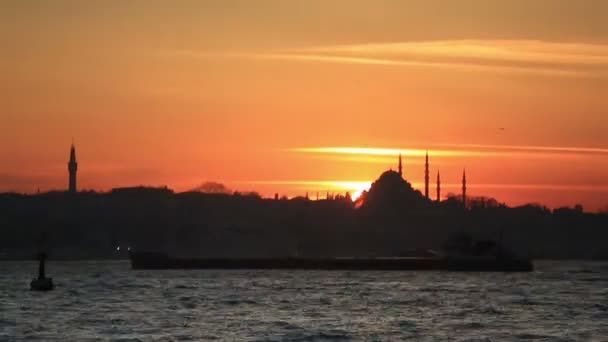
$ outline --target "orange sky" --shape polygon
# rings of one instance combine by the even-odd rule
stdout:
[[[280,0],[154,1],[14,1],[3,2],[0,18],[0,191],[30,191],[66,188],[69,146],[73,136],[77,146],[80,187],[101,190],[130,185],[167,185],[177,190],[188,190],[205,181],[220,181],[235,189],[290,195],[360,189],[389,167],[396,167],[396,152],[405,152],[406,178],[420,189],[423,181],[423,150],[430,150],[432,175],[441,170],[444,193],[457,192],[463,167],[467,169],[470,195],[491,195],[510,204],[538,202],[552,206],[580,204],[593,211],[608,206],[608,26],[608,2],[601,0],[492,1],[394,0],[334,0],[284,1]]]

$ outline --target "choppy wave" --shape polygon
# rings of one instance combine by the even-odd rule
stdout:
[[[205,271],[138,272],[130,270],[127,263],[106,262],[94,263],[49,263],[48,272],[59,285],[55,291],[44,293],[28,291],[29,282],[36,271],[35,263],[1,263],[0,282],[0,341],[85,341],[89,340],[138,341],[395,341],[403,340],[422,341],[601,341],[608,333],[608,326],[602,323],[608,319],[608,263],[551,263],[539,266],[538,272],[517,274],[467,274],[440,272],[363,272]]]

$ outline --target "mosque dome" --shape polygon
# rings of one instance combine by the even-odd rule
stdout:
[[[372,187],[375,185],[381,187],[389,186],[394,187],[407,187],[410,189],[412,188],[409,182],[406,181],[398,172],[391,170],[387,170],[381,174],[379,178],[373,183]]]
[[[385,208],[396,207],[409,207],[418,208],[426,202],[424,196],[418,191],[412,188],[411,184],[404,179],[399,172],[389,170],[382,173],[378,179],[372,184],[369,191],[366,196],[364,206],[369,207]]]

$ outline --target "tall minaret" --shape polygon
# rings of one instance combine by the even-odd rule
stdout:
[[[399,153],[399,157],[398,172],[401,177],[403,177],[402,161],[402,157],[401,153]]]
[[[428,151],[426,152],[425,167],[425,196],[428,200],[429,198],[429,162]]]
[[[466,210],[467,206],[466,187],[466,170],[463,169],[462,186],[462,194],[463,206]]]
[[[77,171],[78,165],[76,161],[76,154],[74,145],[72,142],[70,153],[70,159],[68,163],[69,179],[69,192],[72,193],[76,193],[77,191]]]
[[[441,197],[440,196],[441,189],[440,184],[440,174],[438,170],[437,175],[437,190],[436,188],[437,196],[437,202],[440,202]]]

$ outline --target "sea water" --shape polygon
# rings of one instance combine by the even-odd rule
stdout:
[[[36,262],[0,262],[0,341],[107,341],[402,341],[608,341],[608,263],[576,262],[538,262],[533,273],[487,273],[344,271],[240,271],[194,270],[134,271],[126,261],[57,262],[48,260],[47,275],[54,278],[56,289],[48,293],[29,291],[29,282],[38,270]]]

